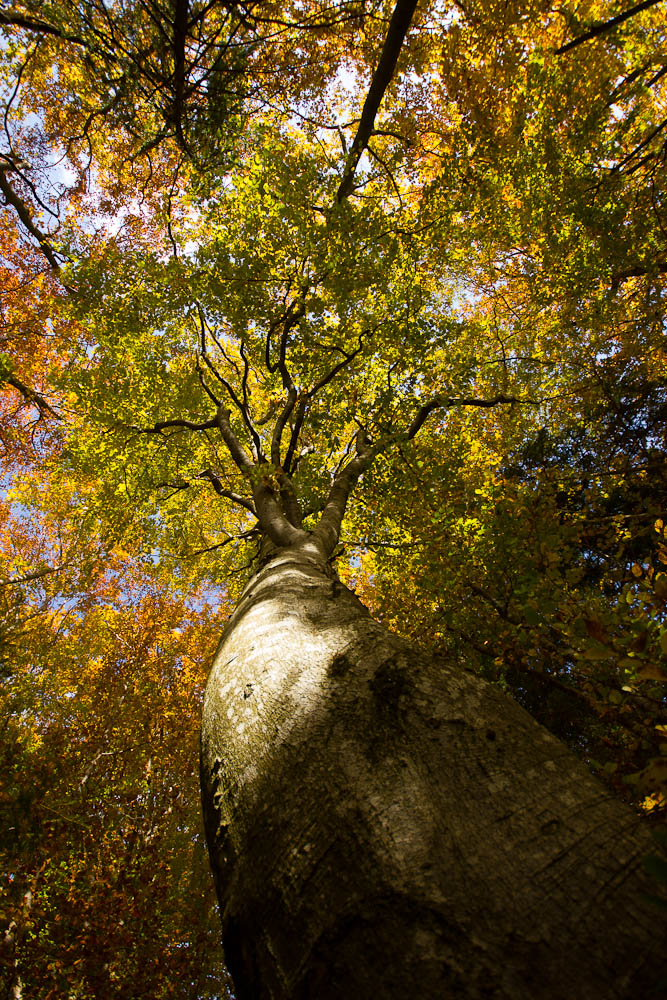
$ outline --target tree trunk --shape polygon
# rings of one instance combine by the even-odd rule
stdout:
[[[202,789],[206,830],[221,909],[226,956],[239,999],[346,1000],[481,998],[580,1000],[648,997],[663,975],[665,913],[642,896],[653,889],[643,874],[642,859],[656,847],[631,811],[611,797],[572,754],[511,699],[473,674],[422,654],[375,622],[354,595],[331,576],[316,557],[296,548],[279,550],[249,584],[225,630],[208,683],[202,729]]]

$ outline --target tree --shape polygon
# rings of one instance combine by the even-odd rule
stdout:
[[[658,750],[664,731],[664,645],[663,442],[655,419],[663,384],[664,245],[660,111],[664,33],[652,4],[592,39],[593,55],[555,56],[571,31],[556,8],[419,5],[268,5],[59,3],[3,8],[8,147],[0,174],[10,227],[5,246],[12,322],[31,351],[8,353],[3,371],[18,441],[9,498],[16,512],[66,513],[63,546],[33,556],[6,583],[58,579],[71,558],[103,585],[102,609],[79,596],[83,625],[59,640],[53,684],[72,690],[70,643],[85,649],[89,675],[76,694],[77,728],[105,695],[88,735],[85,786],[104,753],[128,754],[135,743],[108,737],[122,655],[95,645],[101,622],[127,604],[141,626],[128,645],[141,697],[120,701],[165,772],[179,766],[178,739],[156,744],[155,717],[176,712],[186,652],[164,654],[170,614],[185,624],[183,594],[204,585],[238,603],[223,631],[204,704],[201,766],[204,815],[229,964],[238,997],[303,997],[424,995],[538,997],[638,996],[659,988],[664,917],[644,860],[662,873],[649,832],[565,747],[483,674],[499,679],[557,730],[534,678],[586,704],[585,718],[565,733],[590,758],[600,711],[617,706],[604,733],[628,723],[641,747],[612,756],[646,770],[656,815],[665,794]],[[98,788],[99,818],[116,878],[86,893],[101,905],[140,884],[160,836],[175,838],[167,781],[153,802],[144,761]],[[75,980],[79,995],[110,995],[114,957]],[[46,717],[28,676],[17,688],[23,731]],[[175,935],[178,879],[160,893],[161,941]],[[404,636],[375,621],[339,577],[354,578]],[[45,261],[23,302],[20,239]],[[42,860],[57,907],[75,909],[77,898]],[[123,592],[140,562],[153,584],[136,600]],[[646,487],[632,483],[627,459],[640,443]],[[127,964],[145,973],[131,934],[118,943]],[[168,979],[146,975],[137,991],[168,995]],[[432,635],[425,651],[406,640],[416,621]],[[135,937],[148,938],[147,897],[139,907]],[[10,971],[14,990],[22,977],[15,930]],[[76,876],[84,866],[65,839],[65,868]],[[85,513],[86,546],[74,531],[73,508]],[[17,591],[16,629],[34,595]],[[61,586],[39,611],[52,616],[67,586]],[[18,778],[10,800],[30,816]],[[479,607],[494,610],[493,625],[480,621]],[[602,20],[594,2],[580,16]]]
[[[223,996],[227,979],[218,948],[217,918],[198,812],[197,754],[199,707],[214,635],[224,604],[214,609],[194,587],[186,599],[128,551],[103,552],[90,519],[73,539],[67,537],[67,512],[35,522],[25,514],[7,518],[2,530],[2,694],[0,716],[3,736],[2,831],[2,995],[65,996],[171,996],[175,980],[183,997]],[[42,568],[8,580],[7,567],[25,562]]]

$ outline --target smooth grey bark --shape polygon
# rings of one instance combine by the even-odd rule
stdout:
[[[651,889],[641,862],[656,846],[630,810],[610,796],[573,755],[503,692],[469,672],[421,654],[373,620],[355,596],[329,573],[312,548],[279,549],[248,585],[222,637],[207,687],[202,728],[202,796],[211,861],[220,902],[226,956],[239,1000],[351,1000],[471,998],[581,1000],[649,997],[664,971],[665,913],[643,898]]]

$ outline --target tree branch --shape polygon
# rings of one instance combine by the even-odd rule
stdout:
[[[61,572],[65,569],[65,565],[53,567],[48,566],[40,570],[34,571],[21,577],[0,580],[0,587],[12,586],[35,581],[49,575]]]
[[[200,333],[201,355],[207,367],[225,390],[241,415],[251,437],[255,450],[258,462],[264,461],[261,445],[261,440],[252,422],[247,403],[247,386],[248,362],[242,345],[241,349],[241,356],[244,362],[244,372],[242,377],[235,363],[233,365],[241,379],[244,400],[239,399],[231,384],[220,373],[207,355],[205,334],[207,329],[212,339],[228,364],[232,364],[221,343],[206,322],[201,306],[196,303],[200,321]]]
[[[611,290],[616,291],[621,284],[632,277],[640,277],[652,274],[662,274],[667,273],[667,259],[656,260],[653,264],[645,265],[638,265],[617,271],[612,275]]]
[[[152,434],[161,433],[165,430],[171,428],[183,428],[195,431],[201,431],[218,427],[217,416],[210,420],[199,423],[190,420],[177,418],[156,423],[153,427],[147,428],[142,428],[135,425],[131,425],[131,429],[142,434]]]
[[[216,416],[211,425],[219,428],[221,435],[234,462],[242,472],[248,473],[254,466],[253,461],[243,448],[231,427],[230,418],[231,414],[230,410],[221,405],[218,409]]]
[[[292,463],[295,450],[297,446],[305,415],[309,404],[319,391],[333,380],[343,368],[352,362],[362,349],[363,345],[363,337],[370,331],[366,330],[359,335],[359,345],[350,355],[338,348],[344,355],[343,360],[336,365],[307,392],[301,396],[297,407],[295,420],[283,467],[288,475],[293,470]]]
[[[338,539],[348,499],[358,479],[371,464],[376,456],[398,440],[405,437],[409,440],[415,436],[431,412],[439,408],[450,408],[454,406],[474,406],[488,408],[498,405],[533,401],[510,396],[501,393],[489,399],[471,398],[465,397],[461,398],[438,396],[420,408],[405,434],[395,433],[373,444],[363,427],[358,431],[355,442],[356,454],[335,477],[320,519],[312,534],[328,556],[332,553]]]
[[[270,539],[274,544],[280,547],[288,547],[297,545],[308,540],[309,534],[299,526],[295,526],[285,513],[275,494],[272,484],[268,476],[262,476],[257,478],[253,486],[253,494],[260,528]]]
[[[36,239],[42,252],[56,275],[60,273],[60,266],[53,248],[46,237],[37,227],[34,223],[27,205],[16,193],[7,179],[5,170],[0,170],[0,189],[4,196],[6,203],[14,208],[27,231]]]
[[[292,412],[297,399],[297,390],[293,385],[289,390],[287,400],[275,423],[272,437],[271,450],[271,462],[278,467],[281,465],[281,450],[282,434],[287,421]]]
[[[286,473],[289,474],[293,471],[293,459],[295,450],[297,446],[304,420],[310,398],[307,393],[300,396],[297,406],[294,423],[288,447],[283,465]]]
[[[524,399],[499,393],[494,397],[487,399],[471,397],[453,397],[437,396],[432,400],[422,406],[409,426],[407,432],[407,439],[411,440],[418,432],[430,414],[437,409],[448,409],[458,406],[471,406],[483,408],[489,408],[504,404],[526,403],[537,406],[537,401],[530,399]]]
[[[27,402],[37,407],[42,414],[45,410],[58,420],[64,419],[40,394],[25,384],[13,374],[0,375],[0,385],[4,383],[13,387],[22,395]]]
[[[226,539],[221,542],[212,544],[208,546],[185,553],[177,556],[177,558],[190,559],[222,548],[234,542],[244,541],[257,536],[257,528],[255,527],[247,531],[234,535],[229,535]]]
[[[262,469],[256,467],[238,440],[231,427],[230,420],[230,411],[221,406],[216,415],[216,423],[232,458],[240,470],[251,477],[253,493],[254,507],[253,512],[259,521],[260,529],[268,535],[273,543],[279,546],[290,546],[306,540],[308,536],[303,529],[294,525],[285,514],[275,495],[270,475],[262,473]],[[212,481],[210,475],[204,476]]]
[[[5,10],[0,12],[0,25],[5,25],[15,27],[19,27],[31,31],[54,36],[81,46],[86,46],[86,42],[81,36],[68,34],[64,32],[59,28],[47,22],[26,16],[20,13]]]
[[[397,61],[406,36],[417,4],[417,0],[397,0],[390,22],[388,31],[379,61],[366,96],[358,128],[348,156],[342,180],[337,193],[336,200],[339,205],[351,193],[356,169],[360,158],[372,134],[376,115],[385,93],[393,77]]]
[[[211,469],[207,469],[198,474],[197,478],[204,479],[210,482],[214,489],[216,494],[233,502],[243,507],[256,517],[257,515],[256,510],[252,501],[238,494],[223,487],[219,479]]]
[[[610,173],[614,174],[618,173],[645,148],[667,127],[667,118],[658,125],[652,129],[648,136],[643,140],[628,154],[611,169]],[[653,157],[654,153],[649,153],[630,169],[625,173],[629,174],[633,173],[640,168],[642,164]]]
[[[624,12],[606,21],[593,26],[589,31],[565,44],[555,51],[556,56],[564,54],[587,41],[611,30],[636,14],[655,5],[662,0],[644,0]]]
[[[175,0],[173,7],[174,14],[173,21],[172,52],[174,61],[173,78],[174,97],[172,102],[171,115],[178,140],[185,152],[189,154],[183,130],[183,112],[186,72],[186,47],[188,27],[189,5],[188,0]]]
[[[299,499],[292,478],[283,471],[278,471],[277,475],[277,479],[280,489],[280,494],[282,506],[286,516],[290,523],[295,527],[301,529],[303,526],[303,516]]]
[[[348,499],[352,490],[361,475],[383,448],[383,444],[373,445],[364,428],[360,428],[356,436],[356,455],[340,472],[335,478],[320,519],[312,534],[329,556],[337,544]]]
[[[272,374],[279,370],[283,381],[283,387],[287,389],[294,384],[286,365],[286,358],[287,338],[291,329],[304,314],[305,308],[304,304],[305,290],[299,301],[295,300],[290,303],[282,316],[271,324],[267,333],[265,348],[265,361],[267,370]],[[272,364],[270,358],[272,335],[282,322],[283,324],[279,352],[278,363]]]
[[[205,393],[212,402],[217,406],[221,405],[221,401],[212,391],[206,382],[199,362],[200,356],[197,352],[196,359],[196,370],[199,382]]]
[[[242,389],[243,402],[244,410],[249,416],[250,412],[249,407],[249,399],[248,378],[250,366],[248,358],[245,352],[245,345],[243,339],[240,339],[239,344],[239,351],[244,367],[241,383]],[[255,442],[259,442],[258,435]],[[253,432],[254,435],[254,428],[252,428]]]

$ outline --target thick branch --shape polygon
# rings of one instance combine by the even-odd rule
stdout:
[[[13,387],[22,395],[27,402],[37,407],[40,411],[40,413],[47,412],[57,419],[63,419],[61,415],[38,393],[24,383],[14,375],[7,374],[0,377],[0,384],[4,383]]]
[[[397,0],[391,19],[385,43],[365,100],[358,128],[348,156],[342,181],[339,187],[336,200],[339,204],[351,193],[356,169],[360,158],[372,134],[376,115],[385,93],[393,77],[397,61],[413,16],[418,0]]]
[[[143,428],[133,425],[132,429],[143,434],[152,434],[161,433],[165,430],[171,428],[183,428],[195,431],[205,430],[214,428],[218,426],[218,421],[216,416],[210,420],[199,423],[186,419],[177,418],[156,423],[153,427],[147,428]]]
[[[4,25],[18,27],[31,31],[54,36],[81,46],[85,46],[87,42],[80,36],[71,34],[64,32],[59,28],[45,21],[23,15],[23,14],[10,11],[0,11],[0,25]]]
[[[313,531],[313,535],[324,549],[328,556],[332,553],[337,543],[348,499],[360,476],[383,448],[383,444],[373,446],[363,427],[356,435],[356,455],[340,472],[335,478],[319,522]]]
[[[276,496],[274,489],[269,477],[261,476],[253,485],[253,492],[260,528],[270,539],[274,544],[280,547],[294,546],[307,541],[309,537],[308,532],[292,523],[285,514],[281,504]]]
[[[284,389],[288,392],[287,399],[277,419],[272,437],[271,450],[271,461],[278,468],[281,464],[281,447],[283,430],[292,412],[297,399],[297,391],[286,363],[287,338],[291,329],[305,313],[303,295],[299,304],[291,303],[284,317],[278,365],[272,368],[270,362],[271,332],[276,328],[274,323],[269,329],[266,340],[266,357],[267,367],[270,372],[275,372],[277,366],[281,375]]]
[[[305,290],[299,300],[291,302],[282,316],[271,324],[267,333],[265,347],[265,361],[267,369],[271,374],[280,371],[284,389],[290,389],[293,385],[293,381],[286,364],[287,339],[290,331],[304,315],[305,309],[304,301],[305,295]],[[277,364],[272,364],[270,357],[273,334],[282,322],[283,326],[279,350],[279,358]]]
[[[217,494],[222,497],[228,499],[234,503],[243,507],[255,516],[257,516],[254,504],[248,499],[238,494],[223,487],[219,479],[211,469],[207,469],[199,473],[197,478],[204,479],[210,482]]]
[[[253,463],[250,457],[245,451],[231,428],[230,419],[230,410],[221,405],[211,426],[217,426],[232,458],[240,470],[247,473],[253,468]]]
[[[239,442],[230,425],[230,411],[220,406],[216,417],[216,421],[224,441],[234,461],[242,472],[251,475],[255,510],[262,531],[266,533],[274,544],[280,546],[295,545],[307,539],[307,532],[294,526],[285,515],[280,504],[276,498],[270,476],[262,474],[261,469],[256,467]]]
[[[179,140],[183,148],[187,150],[182,124],[186,70],[186,62],[185,55],[187,36],[189,7],[188,0],[175,0],[173,7],[174,13],[172,42],[174,63],[173,77],[174,95],[172,110],[173,122]]]
[[[291,330],[305,313],[303,302],[290,305],[290,314],[286,317],[281,338],[278,364],[282,379],[284,389],[290,389],[293,385],[293,381],[286,362],[287,344],[288,337]]]
[[[206,383],[199,361],[200,355],[198,353],[196,359],[196,370],[199,383],[205,393],[208,397],[215,405],[217,407],[221,405],[221,401]]]
[[[272,439],[271,450],[271,462],[276,466],[281,466],[281,446],[283,430],[297,400],[297,390],[293,385],[289,390],[287,400],[275,423]]]
[[[56,274],[60,273],[60,266],[54,251],[47,238],[36,226],[33,221],[27,205],[16,193],[8,181],[4,170],[0,170],[0,189],[4,196],[6,203],[14,208],[27,231],[36,239],[45,257]]]
[[[557,49],[555,54],[560,55],[569,51],[589,40],[609,31],[616,27],[634,15],[659,3],[662,0],[645,0],[635,5],[624,12],[606,21],[593,26],[589,31],[575,39],[574,39]]]
[[[284,462],[283,467],[288,474],[293,472],[293,459],[300,435],[310,398],[308,394],[303,394],[299,399],[296,411],[294,423],[290,440]]]
[[[283,472],[278,475],[277,478],[280,488],[280,493],[282,508],[289,522],[295,527],[301,529],[303,526],[303,516],[299,499],[292,478]]]
[[[12,586],[34,581],[45,577],[49,575],[61,572],[65,569],[65,565],[53,567],[48,566],[23,576],[4,580],[0,580],[0,587]]]
[[[245,352],[245,345],[242,338],[239,342],[239,351],[244,367],[241,383],[244,409],[247,414],[249,420],[249,400],[248,379],[250,368],[249,360]],[[257,435],[257,442],[259,442],[259,438]]]
[[[654,262],[649,265],[640,265],[617,271],[612,275],[611,290],[616,291],[621,284],[632,277],[640,277],[652,274],[662,274],[667,273],[667,259],[662,259]]]
[[[420,407],[415,417],[409,426],[407,432],[407,439],[411,440],[418,432],[430,414],[437,409],[447,409],[457,406],[471,406],[483,408],[489,408],[502,404],[528,403],[534,405],[535,401],[531,399],[524,399],[499,393],[494,397],[483,399],[471,397],[451,397],[437,396],[429,402]]]

